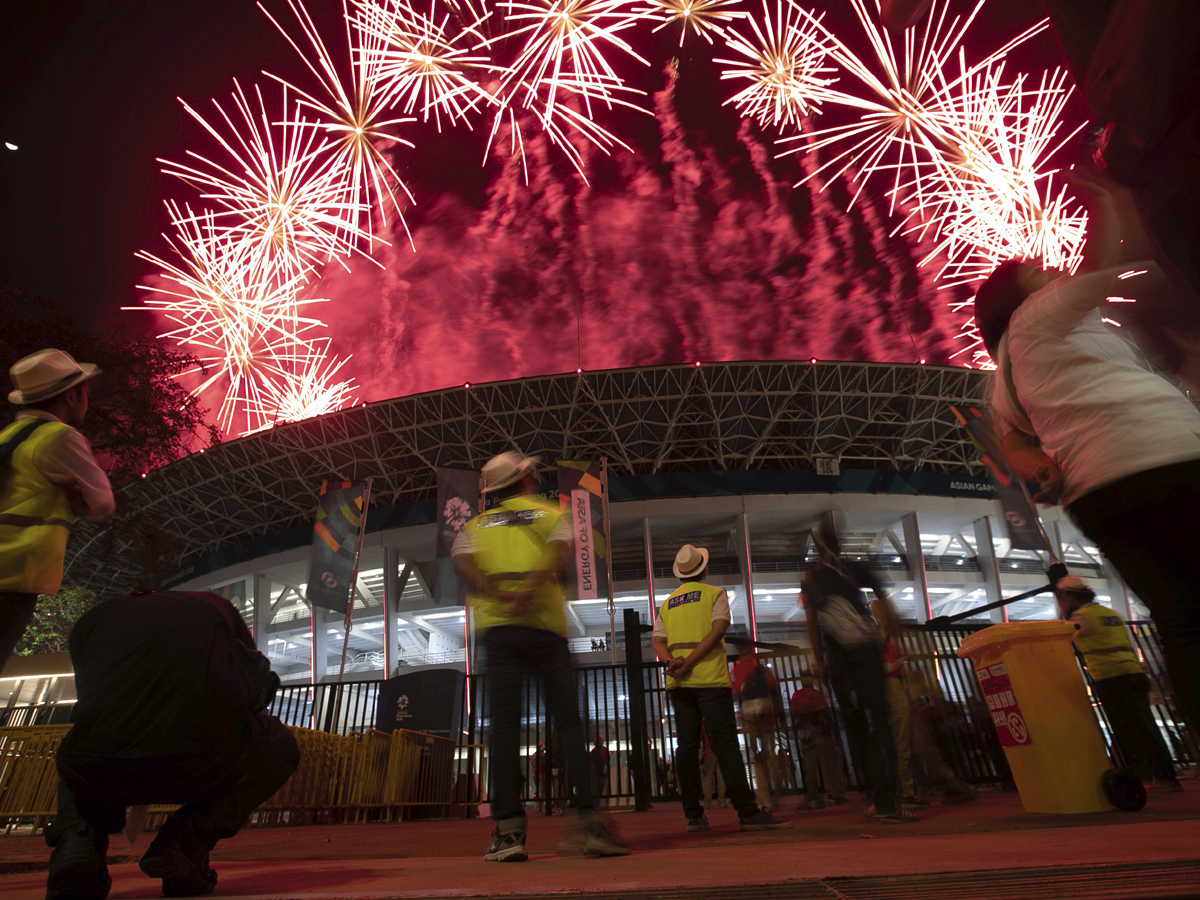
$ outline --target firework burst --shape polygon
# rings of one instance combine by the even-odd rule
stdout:
[[[712,45],[714,35],[723,35],[726,24],[748,16],[745,12],[729,8],[736,6],[740,0],[652,0],[648,6],[637,12],[650,21],[661,22],[653,31],[655,33],[677,22],[680,26],[680,48],[689,30]]]
[[[410,117],[387,118],[389,87],[381,78],[381,41],[373,31],[358,31],[361,45],[356,48],[351,37],[349,12],[345,11],[346,39],[350,52],[349,77],[343,79],[306,8],[296,0],[287,1],[315,58],[311,60],[283,26],[259,2],[259,7],[296,51],[323,88],[322,99],[272,75],[300,98],[296,110],[310,109],[318,118],[311,122],[300,116],[287,124],[294,128],[320,131],[329,143],[329,156],[324,161],[328,180],[339,188],[343,205],[365,211],[366,230],[348,222],[342,236],[345,242],[354,247],[363,236],[368,250],[377,239],[371,218],[376,207],[386,227],[389,206],[408,234],[397,190],[412,203],[412,195],[379,147],[414,145],[390,132],[397,125],[414,120]]]
[[[368,208],[359,200],[346,195],[341,173],[327,165],[325,144],[300,116],[272,125],[260,89],[254,88],[259,107],[255,111],[238,83],[232,96],[237,116],[228,115],[218,102],[213,102],[226,134],[185,103],[184,107],[219,143],[231,159],[225,165],[188,150],[188,154],[198,165],[186,165],[163,160],[163,171],[199,188],[202,198],[218,206],[211,225],[235,243],[245,243],[254,256],[258,271],[276,273],[284,281],[307,275],[331,260],[348,256],[361,241],[369,242],[370,236],[357,224]],[[284,89],[284,108],[289,103]]]
[[[831,44],[819,19],[802,10],[790,0],[776,0],[774,17],[767,1],[763,0],[763,27],[751,16],[749,22],[754,37],[743,35],[731,27],[726,33],[727,47],[745,57],[739,60],[717,59],[716,63],[728,66],[721,74],[722,80],[748,80],[750,84],[725,103],[735,106],[743,116],[757,119],[763,125],[800,127],[803,118],[819,111],[819,103],[826,98],[841,96],[828,90],[835,80],[827,76],[837,71],[826,63]]]
[[[478,29],[491,14],[483,14],[460,28],[453,22],[450,11],[437,16],[435,0],[430,0],[429,13],[419,12],[402,0],[357,1],[356,29],[364,36],[361,53],[375,55],[371,65],[385,91],[383,102],[402,108],[407,115],[419,110],[422,121],[428,122],[432,113],[439,132],[442,127],[441,116],[446,114],[450,123],[457,121],[471,128],[469,113],[493,101],[476,78],[494,68],[490,56],[473,54],[473,47],[486,42]]]

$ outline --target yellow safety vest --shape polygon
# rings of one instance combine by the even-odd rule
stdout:
[[[54,595],[61,585],[66,544],[75,517],[64,489],[49,482],[35,464],[39,450],[59,440],[71,427],[59,422],[46,422],[16,448],[0,481],[0,590]],[[30,419],[20,419],[0,431],[0,443],[10,440]]]
[[[667,635],[667,646],[672,658],[685,657],[712,631],[713,623],[712,616],[714,605],[722,589],[701,582],[692,581],[681,584],[664,602],[658,611]],[[723,639],[681,679],[668,677],[666,684],[668,690],[678,687],[697,688],[730,687],[730,680]]]
[[[1084,655],[1088,672],[1092,679],[1098,681],[1123,674],[1141,674],[1143,670],[1130,641],[1123,619],[1113,611],[1093,601],[1077,609],[1072,618],[1077,617],[1087,620],[1092,627],[1091,635],[1075,637],[1075,644]]]
[[[561,516],[560,507],[526,496],[507,498],[493,509],[477,516],[463,526],[463,530],[469,532],[474,546],[473,560],[479,569],[490,576],[511,573],[515,577],[498,581],[497,586],[504,590],[521,590],[525,582],[520,576],[535,568]],[[550,631],[565,637],[566,627],[562,589],[555,578],[536,587],[532,605],[523,615],[509,616],[504,613],[504,604],[489,596],[470,592],[468,599],[475,611],[475,628],[481,634],[494,625],[522,625]]]

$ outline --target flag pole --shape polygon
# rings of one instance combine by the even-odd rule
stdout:
[[[607,605],[610,624],[609,640],[611,665],[616,666],[615,615],[612,558],[612,547],[610,533],[609,500],[607,456],[601,456],[602,524],[605,541],[605,552],[607,592]]]
[[[350,591],[345,610],[343,634],[343,645],[339,670],[338,685],[343,683],[346,658],[349,636],[352,626],[353,609],[358,575],[361,551],[369,506],[372,482],[372,477],[367,477],[364,491],[362,509],[360,515],[359,527],[354,550],[354,559],[350,579]],[[338,695],[340,703],[340,690]]]

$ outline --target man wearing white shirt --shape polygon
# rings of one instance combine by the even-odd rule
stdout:
[[[1122,223],[1107,185],[1079,176],[1075,185],[1091,195],[1088,242],[1081,270],[1070,276],[1018,259],[1002,264],[977,292],[976,317],[984,343],[998,366],[991,405],[1003,439],[1005,457],[1017,476],[1041,485],[1040,501],[1061,503],[1148,607],[1160,631],[1172,681],[1181,705],[1194,724],[1200,722],[1200,574],[1196,564],[1200,535],[1200,412],[1181,391],[1149,369],[1136,349],[1106,325],[1098,308],[1110,295],[1138,296],[1154,282],[1166,282],[1154,261],[1121,262]]]
[[[0,671],[15,647],[33,615],[38,594],[55,594],[61,585],[65,548],[71,527],[77,515],[99,522],[112,514],[115,500],[107,477],[97,464],[87,439],[76,430],[87,414],[90,380],[101,371],[92,363],[79,364],[63,350],[47,349],[21,359],[9,369],[14,388],[8,400],[20,408],[15,421],[0,432],[4,471],[0,486]]]

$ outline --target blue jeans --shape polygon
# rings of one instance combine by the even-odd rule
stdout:
[[[676,761],[680,791],[685,817],[703,816],[699,755],[701,726],[704,726],[726,784],[727,795],[741,818],[754,815],[758,810],[747,776],[737,737],[737,727],[730,688],[676,688],[669,691],[676,719],[677,735]]]
[[[593,800],[589,778],[589,759],[579,712],[575,673],[566,639],[550,631],[517,625],[500,625],[488,629],[483,636],[491,704],[491,742],[490,757],[492,818],[498,820],[526,817],[521,799],[520,732],[524,684],[527,677],[539,677],[543,686],[546,708],[556,727],[558,740],[566,762],[569,787],[574,797],[578,812],[582,814],[593,810]]]

